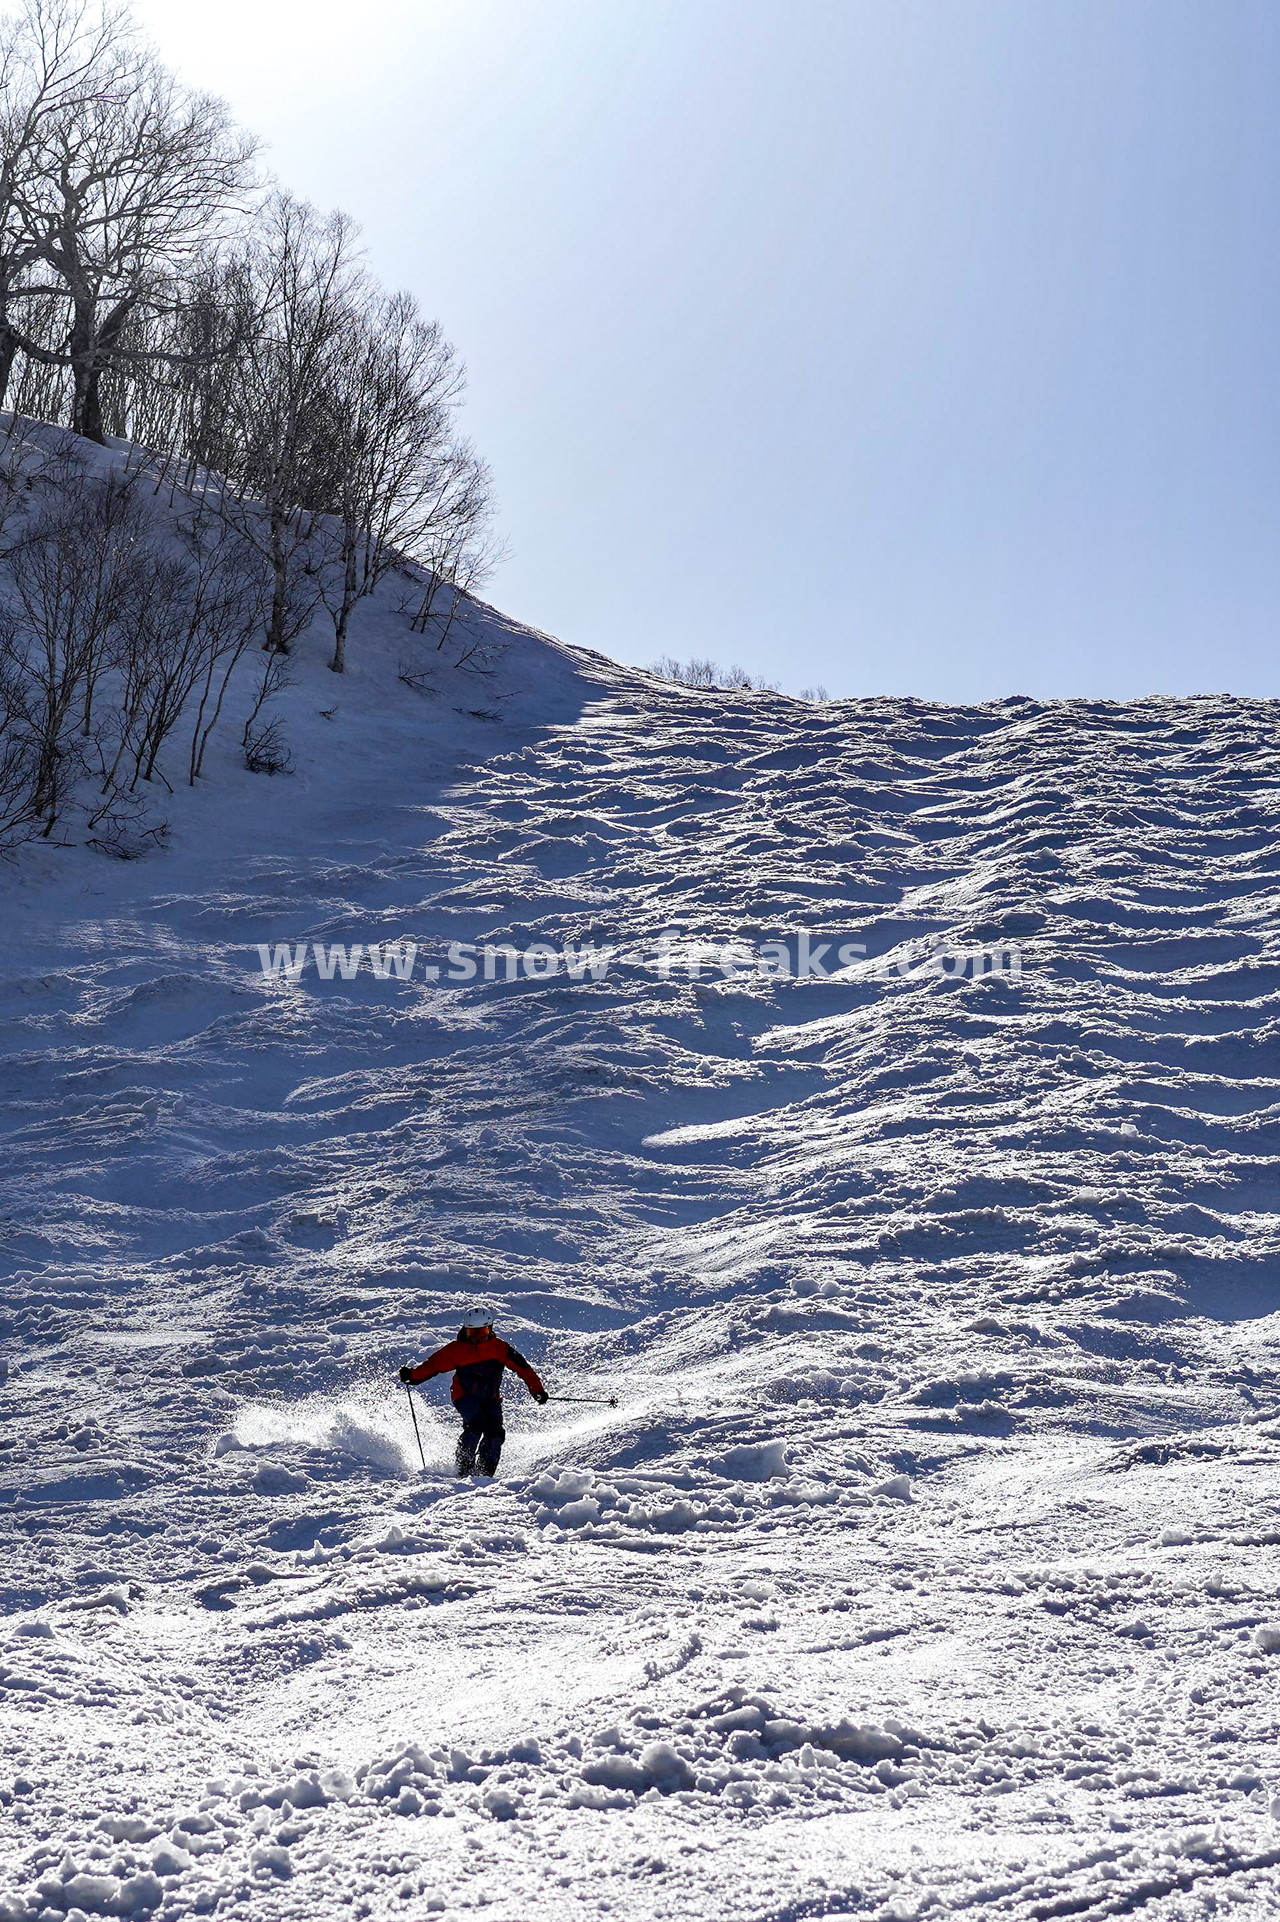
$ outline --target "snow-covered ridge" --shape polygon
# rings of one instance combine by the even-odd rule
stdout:
[[[812,706],[765,694],[692,694],[514,629],[479,698],[455,680],[424,697],[397,680],[391,611],[372,610],[342,687],[305,651],[287,698],[299,774],[269,781],[227,765],[176,812],[171,850],[128,867],[53,849],[6,877],[4,993],[7,1632],[0,1656],[11,1775],[0,1775],[12,1919],[98,1913],[340,1916],[415,1913],[720,1918],[968,1913],[1273,1913],[1280,1764],[1270,1686],[1280,1637],[1277,1183],[1276,719],[1262,701],[1006,702],[969,710],[873,699]],[[394,1368],[447,1335],[477,1285],[553,1387],[621,1405],[537,1410],[513,1390],[503,1480],[460,1492],[447,1471],[452,1418],[428,1415],[423,1476]],[[604,980],[265,982],[255,944],[366,939],[612,945],[620,954]],[[761,942],[801,933],[865,942],[868,960],[827,981],[663,977],[642,959],[662,935]],[[1020,980],[884,967],[928,952],[1016,942]]]

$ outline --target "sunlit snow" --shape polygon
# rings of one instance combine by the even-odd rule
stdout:
[[[344,682],[304,650],[285,708],[297,775],[268,781],[222,758],[203,789],[166,798],[171,848],[126,866],[75,848],[35,848],[3,872],[0,1256],[5,1344],[0,1918],[469,1916],[500,1922],[789,1922],[805,1916],[1178,1917],[1280,1913],[1280,1222],[1278,728],[1266,701],[832,703],[681,690],[490,619],[500,656],[421,695],[396,679],[400,616],[387,597],[362,609]],[[598,1399],[537,1408],[514,1382],[499,1479],[458,1484],[444,1386],[417,1397],[425,1472],[397,1368],[447,1339],[478,1289],[555,1393]],[[604,979],[263,979],[257,944],[408,940],[439,962],[450,943],[618,947]],[[867,948],[829,979],[655,967],[659,939],[760,944],[805,933]],[[1016,945],[1020,977],[961,976],[934,958]]]

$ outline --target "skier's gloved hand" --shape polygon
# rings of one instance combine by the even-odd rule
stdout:
[[[402,1383],[409,1385],[412,1371],[410,1367],[406,1365],[401,1367],[399,1371],[399,1378]]]
[[[549,1399],[548,1393],[544,1390],[535,1391],[534,1397],[535,1401],[540,1405],[546,1404]]]

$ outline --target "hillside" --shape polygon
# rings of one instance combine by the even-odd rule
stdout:
[[[237,767],[230,734],[207,783],[168,798],[169,845],[125,864],[77,846],[27,849],[3,871],[3,1586],[0,1918],[32,1922],[99,1913],[269,1919],[405,1916],[783,1922],[805,1917],[1280,1914],[1280,1553],[1280,1111],[1276,715],[1265,701],[1005,702],[974,708],[685,691],[477,612],[493,651],[417,692],[398,679],[404,620],[386,599],[360,609],[344,678],[308,643],[280,701],[297,771],[270,778]],[[421,1395],[425,1473],[395,1370],[446,1339],[478,1292],[557,1394],[618,1398],[618,1408],[534,1404],[514,1385],[501,1477],[459,1485],[443,1389]],[[450,979],[449,943],[543,951],[532,978]],[[342,974],[329,949],[413,940],[414,975]],[[264,975],[257,950],[308,944],[296,977]],[[746,946],[689,978],[688,942]],[[787,943],[792,976],[762,973],[757,953]],[[800,936],[828,974],[793,975]]]

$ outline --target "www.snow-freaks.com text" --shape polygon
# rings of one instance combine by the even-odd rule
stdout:
[[[1021,979],[1024,958],[1018,946],[946,946],[937,941],[902,943],[869,959],[865,942],[801,935],[767,942],[671,936],[641,950],[593,943],[574,945],[451,942],[444,950],[430,954],[408,939],[339,943],[315,942],[255,944],[262,976],[286,985],[302,983],[304,975],[319,982],[350,982],[363,972],[378,981],[458,984],[558,978],[581,983],[601,983],[615,965],[669,979],[708,980],[762,979],[888,979],[923,974],[952,979]]]

